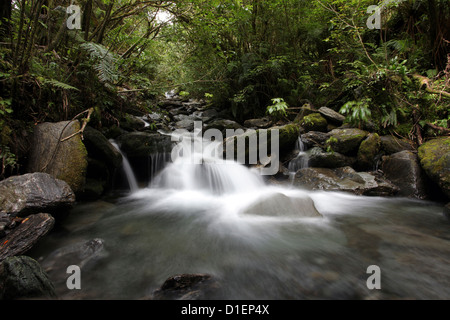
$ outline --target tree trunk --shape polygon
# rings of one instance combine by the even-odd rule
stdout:
[[[9,37],[11,25],[10,23],[12,6],[11,5],[11,1],[9,0],[2,0],[2,2],[0,2],[0,41],[3,41]]]

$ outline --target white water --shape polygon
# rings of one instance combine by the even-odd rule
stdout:
[[[404,199],[365,197],[329,192],[311,192],[293,188],[269,186],[252,170],[233,162],[224,162],[214,153],[216,145],[197,141],[196,148],[192,148],[192,137],[186,136],[182,155],[166,167],[149,186],[120,199],[114,204],[101,202],[75,208],[72,220],[65,223],[66,236],[45,239],[36,257],[42,256],[44,266],[52,251],[84,239],[103,238],[108,255],[99,266],[83,273],[83,294],[95,299],[138,299],[150,295],[170,276],[187,273],[210,273],[221,282],[221,289],[212,299],[401,299],[450,299],[450,276],[448,272],[450,261],[450,230],[442,214],[442,206],[434,203]],[[371,291],[366,287],[367,269],[371,264],[380,266],[382,274],[382,290]],[[65,298],[77,298],[76,292],[68,291],[64,278],[57,286],[57,291]],[[68,260],[61,261],[61,270],[53,269],[48,272],[53,280],[65,274]],[[310,201],[323,217],[308,217],[313,209]]]

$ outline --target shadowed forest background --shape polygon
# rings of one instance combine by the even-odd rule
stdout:
[[[171,89],[183,96],[204,99],[228,112],[239,122],[269,114],[274,117],[295,117],[296,109],[307,103],[320,107],[326,106],[345,115],[349,123],[382,133],[410,139],[419,144],[432,137],[449,134],[450,116],[450,2],[446,0],[406,0],[378,2],[374,0],[331,0],[309,1],[297,0],[149,1],[101,0],[64,1],[60,0],[3,0],[0,9],[0,179],[20,173],[25,164],[32,129],[38,123],[86,117],[86,110],[93,108],[90,125],[99,129],[122,125],[127,122],[126,114],[148,113],[160,108],[157,98]],[[81,29],[68,30],[66,22],[70,14],[65,10],[71,3],[81,7]],[[381,8],[381,29],[369,29],[366,24],[370,16],[366,8],[378,4]]]

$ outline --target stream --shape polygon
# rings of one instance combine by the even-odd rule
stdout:
[[[218,162],[214,156],[194,153],[183,156],[168,164],[148,185],[131,192],[127,190],[95,202],[78,204],[67,218],[34,248],[31,255],[40,262],[54,284],[61,299],[148,299],[169,277],[179,274],[211,274],[221,286],[208,298],[215,299],[284,299],[450,299],[450,224],[443,215],[443,204],[400,198],[365,197],[336,192],[308,191],[286,185],[270,185],[256,172],[235,162]],[[81,274],[81,290],[69,290],[66,285],[68,265],[80,263],[82,259]],[[91,255],[71,254],[75,245],[93,239],[101,239],[101,250]],[[380,267],[381,289],[370,290],[367,285],[367,268],[374,265]],[[200,156],[203,164],[192,164],[192,156]],[[316,208],[321,216],[314,215]]]

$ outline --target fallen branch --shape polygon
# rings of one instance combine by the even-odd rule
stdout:
[[[82,125],[79,131],[76,132],[65,138],[60,141],[63,142],[70,139],[75,136],[83,133],[87,124],[90,120],[90,118],[94,110],[95,109],[91,108],[88,110],[88,114],[87,117],[82,120]]]

